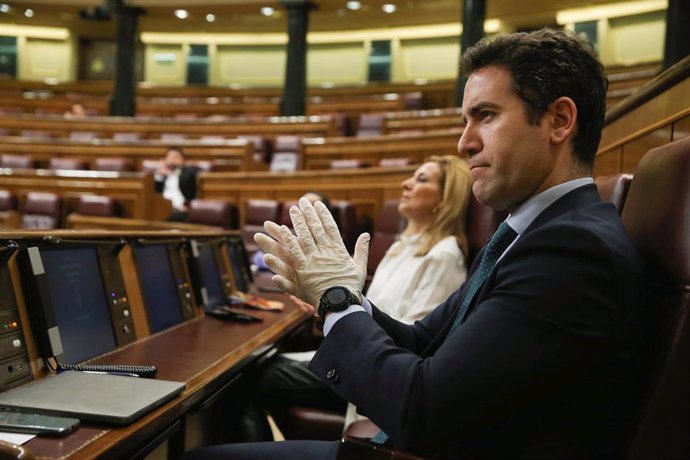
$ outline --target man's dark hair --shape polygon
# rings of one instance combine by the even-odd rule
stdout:
[[[186,156],[184,149],[180,146],[172,145],[173,146],[169,146],[166,150],[166,154],[171,151],[175,151],[179,153],[184,157]]]
[[[468,76],[479,69],[489,66],[496,66],[510,70],[516,95],[524,101],[527,117],[530,123],[537,124],[552,102],[563,95],[573,100],[577,108],[577,130],[573,140],[573,149],[581,164],[591,168],[600,141],[606,107],[606,95],[608,84],[602,64],[589,43],[570,32],[548,29],[533,32],[501,35],[492,40],[484,39],[463,53],[460,66],[461,75]]]

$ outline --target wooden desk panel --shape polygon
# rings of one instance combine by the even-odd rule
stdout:
[[[453,108],[429,110],[407,111],[388,113],[384,119],[384,133],[390,133],[419,130],[424,131],[434,129],[442,129],[459,128],[465,125],[462,116],[462,109],[458,107]]]
[[[120,206],[124,217],[143,219],[164,220],[171,213],[171,206],[170,202],[154,191],[153,173],[127,173],[84,171],[64,171],[13,169],[0,169],[0,177],[3,187],[18,196],[21,205],[27,192],[32,191],[42,191],[56,193],[63,198],[63,216],[76,209],[76,204],[80,196],[86,194],[106,195],[112,197]]]
[[[372,166],[378,165],[380,160],[387,158],[405,158],[411,160],[411,164],[418,164],[423,162],[425,158],[431,155],[457,155],[457,144],[462,134],[462,129],[450,129],[429,131],[421,133],[403,133],[366,137],[348,137],[303,139],[303,169],[329,169],[333,160],[352,159],[362,160]]]
[[[284,201],[297,199],[308,191],[316,191],[326,194],[332,200],[347,200],[355,205],[359,219],[374,219],[378,214],[384,201],[390,199],[399,199],[401,192],[401,182],[412,175],[417,166],[409,166],[394,168],[380,168],[376,167],[353,170],[307,171],[299,171],[292,173],[253,172],[247,173],[202,173],[199,177],[198,193],[200,197],[226,199],[234,202],[238,207],[240,218],[240,225],[244,225],[246,204],[249,199],[261,198]]]
[[[336,133],[334,120],[329,116],[291,117],[231,118],[216,120],[178,120],[161,118],[103,117],[89,117],[78,119],[66,119],[61,116],[5,115],[0,114],[0,128],[16,135],[22,130],[35,130],[48,131],[59,137],[68,137],[70,132],[97,132],[104,138],[110,138],[116,133],[136,133],[145,138],[158,138],[165,133],[183,134],[191,138],[198,138],[205,135],[215,136],[236,137],[240,135],[260,135],[272,140],[276,135],[299,135],[307,137],[332,136]]]
[[[137,169],[141,169],[143,160],[157,160],[162,158],[171,142],[159,140],[142,140],[134,142],[116,142],[112,140],[35,139],[23,137],[0,136],[0,152],[4,154],[14,154],[29,155],[39,162],[39,167],[47,167],[51,157],[66,157],[86,160],[93,170],[97,158],[122,157],[130,159]],[[257,163],[253,158],[254,144],[240,139],[232,139],[209,143],[197,141],[178,141],[173,143],[184,148],[187,159],[193,161],[215,161],[222,169],[235,171],[246,170],[264,170],[268,167],[263,163]]]

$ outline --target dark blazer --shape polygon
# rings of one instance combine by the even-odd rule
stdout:
[[[374,307],[373,318],[365,313],[353,313],[337,321],[309,366],[336,392],[353,403],[390,436],[390,445],[410,451],[443,458],[577,458],[613,455],[631,415],[644,370],[641,348],[647,323],[643,316],[644,269],[612,203],[602,203],[593,184],[566,194],[542,212],[501,259],[474,301],[464,323],[446,338],[466,285],[422,320],[411,326],[399,323]]]
[[[193,166],[183,166],[180,173],[179,182],[180,191],[187,201],[188,202],[196,198],[197,190],[197,178],[200,168]],[[164,191],[165,177],[160,180],[155,180],[155,189],[158,193],[162,193]]]

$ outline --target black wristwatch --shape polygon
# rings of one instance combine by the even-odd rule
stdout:
[[[321,297],[317,311],[320,318],[320,321],[315,324],[319,329],[323,329],[323,324],[327,312],[336,312],[343,311],[351,305],[358,304],[357,298],[347,289],[341,286],[335,286],[326,290]]]

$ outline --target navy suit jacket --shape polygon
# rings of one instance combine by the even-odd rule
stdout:
[[[412,325],[401,324],[374,307],[373,317],[361,311],[340,318],[324,340],[309,367],[336,392],[354,404],[388,434],[391,446],[439,458],[562,458],[614,456],[639,393],[644,368],[643,337],[648,324],[643,314],[644,269],[612,203],[602,203],[593,184],[567,193],[542,212],[501,259],[472,304],[464,323],[448,337],[448,331],[464,296],[465,285],[422,320]]]

